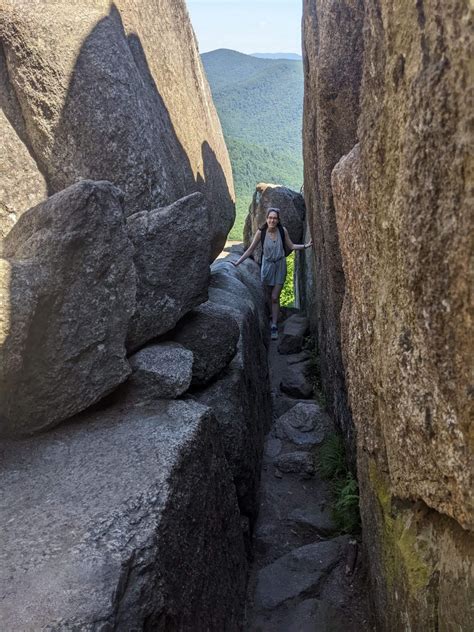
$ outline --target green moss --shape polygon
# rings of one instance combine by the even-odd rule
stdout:
[[[388,483],[377,470],[375,462],[371,461],[369,465],[369,478],[373,491],[377,498],[383,522],[382,548],[383,552],[385,573],[388,586],[392,589],[396,586],[405,587],[410,596],[416,598],[422,590],[427,587],[431,573],[431,569],[420,550],[416,529],[412,523],[409,515],[404,516],[400,513],[396,516],[392,510],[392,498]]]

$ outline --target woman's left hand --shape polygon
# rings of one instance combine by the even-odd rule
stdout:
[[[310,241],[306,244],[305,245],[305,249],[308,248],[312,247],[313,246],[313,242],[311,238]]]

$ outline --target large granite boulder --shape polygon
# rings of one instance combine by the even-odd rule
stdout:
[[[194,191],[205,193],[211,214],[210,231],[213,257],[221,251],[235,215],[231,168],[220,125],[212,100],[184,0],[143,1],[138,4],[131,0],[90,0],[39,2],[32,7],[30,0],[6,0],[0,14],[0,38],[3,60],[0,64],[0,86],[1,102],[9,100],[8,120],[18,138],[9,138],[2,156],[2,165],[6,168],[8,193],[0,202],[12,207],[26,208],[31,194],[30,184],[40,183],[36,196],[47,186],[49,193],[57,192],[81,178],[106,179],[118,185],[125,193],[124,205],[127,215],[165,205]]]
[[[210,235],[208,213],[203,194],[195,193],[179,200],[167,207],[136,213],[127,219],[129,237],[135,248],[134,260],[137,276],[137,307],[130,324],[127,339],[127,348],[134,350],[148,341],[172,329],[175,325],[187,312],[207,299],[207,288],[209,280]]]
[[[342,346],[347,372],[351,407],[357,429],[362,522],[374,580],[373,590],[380,630],[469,629],[472,625],[474,537],[474,506],[472,472],[472,408],[468,400],[472,389],[472,243],[473,221],[468,165],[473,104],[467,91],[473,32],[468,23],[472,10],[462,1],[436,6],[420,2],[407,6],[388,0],[367,4],[358,145],[335,166],[332,182],[346,283],[341,322]]]
[[[311,257],[315,259],[315,268],[307,261],[309,253],[298,258],[300,263],[304,257],[307,263],[303,267],[306,276],[314,271],[314,280],[311,284],[306,277],[299,284],[299,291],[314,288],[314,294],[311,299],[299,297],[300,301],[308,310],[312,330],[317,338],[320,359],[321,379],[329,409],[345,437],[350,453],[355,454],[355,441],[345,382],[345,375],[341,354],[339,321],[344,293],[344,278],[331,185],[331,172],[337,161],[357,143],[357,123],[359,112],[359,91],[362,67],[362,54],[363,0],[303,0],[303,56],[305,82],[303,128],[304,194],[310,231],[314,244]]]
[[[236,269],[230,262],[236,255],[232,255],[223,262],[216,262],[212,265],[209,301],[228,313],[239,322],[240,335],[236,357],[215,382],[193,395],[201,402],[211,407],[219,425],[226,456],[232,472],[242,515],[249,519],[252,527],[258,511],[258,493],[264,438],[271,422],[271,404],[266,347],[268,336],[268,324],[264,318],[265,308],[262,289],[260,284],[261,300],[256,302],[250,278],[258,279],[259,267],[249,259]]]
[[[192,385],[197,386],[203,386],[213,379],[230,363],[236,352],[239,338],[239,328],[236,320],[230,312],[209,301],[190,312],[179,322],[172,335],[173,340],[192,352],[193,356],[192,377]]]
[[[195,402],[163,402],[128,409],[112,408],[102,412],[89,413],[36,438],[3,442],[0,451],[0,492],[2,544],[0,552],[0,629],[10,632],[45,630],[183,630],[240,630],[245,596],[246,561],[235,491],[218,435],[218,429],[209,409]]]
[[[0,434],[22,434],[48,428],[94,403],[126,379],[130,372],[125,356],[124,344],[128,323],[135,307],[135,273],[132,261],[133,249],[127,235],[121,192],[109,183],[83,181],[53,196],[43,203],[23,214],[3,242],[3,259],[0,276],[1,307],[0,317]]]
[[[258,228],[265,224],[267,210],[272,207],[280,209],[280,218],[281,222],[288,230],[291,240],[295,243],[302,243],[305,212],[305,203],[302,195],[286,187],[279,185],[260,183],[256,187],[245,223],[243,236],[245,247],[249,246]],[[254,255],[255,260],[261,261],[261,248],[259,246]]]

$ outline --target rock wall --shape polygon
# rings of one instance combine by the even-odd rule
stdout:
[[[307,306],[311,327],[317,339],[320,358],[322,383],[329,408],[337,424],[344,433],[348,444],[354,452],[353,428],[347,398],[344,371],[341,354],[339,319],[344,293],[344,279],[331,185],[331,171],[338,160],[352,148],[357,139],[357,119],[359,112],[359,91],[361,71],[363,9],[362,0],[303,0],[303,55],[305,88],[303,125],[304,191],[309,227],[314,243],[315,267],[314,292],[310,298],[301,298],[302,304]],[[301,281],[300,288],[306,288],[308,281]],[[311,292],[311,282],[307,289]]]
[[[469,59],[472,55],[472,9],[463,1],[400,3],[390,0],[364,1],[363,57],[357,144],[334,166],[331,183],[345,283],[342,313],[332,326],[332,336],[340,335],[349,400],[357,433],[357,459],[364,543],[370,560],[373,600],[380,630],[468,630],[472,625],[471,605],[474,592],[474,568],[472,449],[473,444],[470,363],[473,357],[472,322],[472,168],[470,160],[472,96],[469,90]],[[331,3],[318,2],[306,5],[306,22],[324,15]],[[325,129],[312,138],[317,153],[324,155]],[[332,65],[342,65],[338,50],[332,50]],[[317,260],[317,274],[328,275]],[[311,230],[324,232],[323,221]],[[319,163],[313,159],[308,168],[316,170]],[[329,101],[325,106],[330,114],[335,112]],[[305,182],[305,196],[313,195]],[[318,94],[306,95],[319,103]],[[307,70],[318,76],[317,66]]]
[[[81,179],[110,180],[125,192],[124,204],[127,215],[168,204],[194,191],[201,190],[205,195],[211,212],[212,256],[219,254],[234,218],[234,198],[231,169],[219,122],[204,73],[184,0],[136,3],[129,0],[79,0],[73,3],[66,0],[3,0],[0,9],[0,102],[3,112],[0,118],[0,129],[7,140],[1,160],[0,185],[2,214],[19,214],[48,195],[58,191]]]

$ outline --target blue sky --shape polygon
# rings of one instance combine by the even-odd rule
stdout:
[[[192,23],[198,40],[201,53],[220,48],[228,48],[245,53],[264,52],[289,52],[301,54],[301,24],[302,0],[186,0]]]

